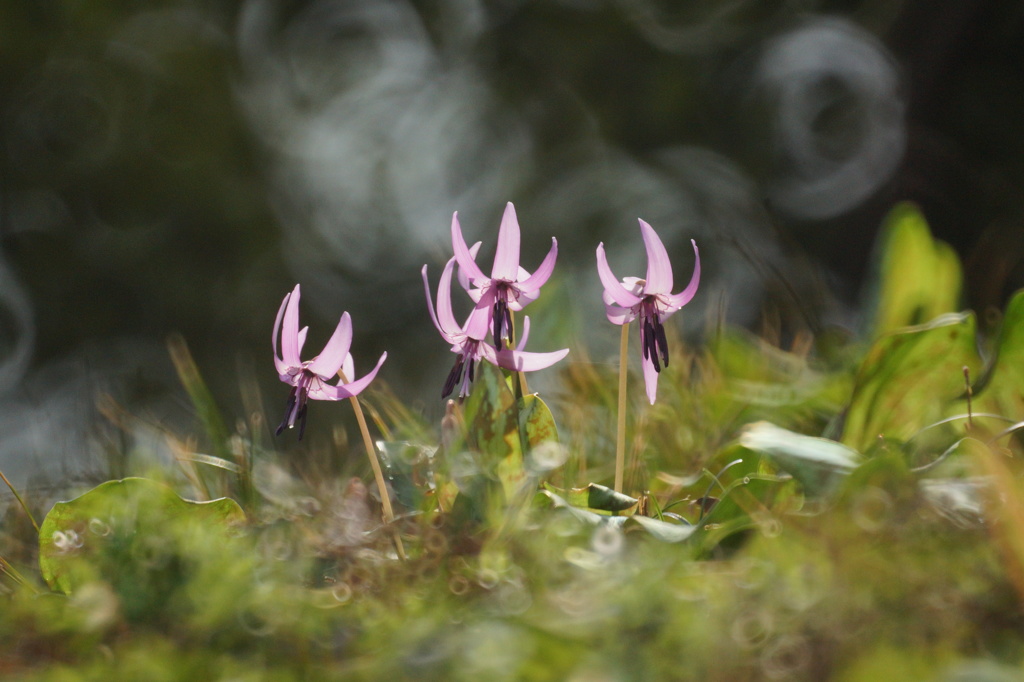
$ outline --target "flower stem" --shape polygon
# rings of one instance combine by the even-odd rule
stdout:
[[[388,525],[392,526],[394,515],[389,496],[382,472],[361,406],[356,396],[351,396],[351,401],[362,436],[367,455],[371,465],[382,503],[385,521]],[[397,554],[402,560],[406,559],[403,545],[398,531],[392,527]]]
[[[615,471],[614,490],[622,493],[623,486],[625,449],[626,409],[627,381],[627,372],[628,366],[627,359],[629,322],[622,325],[620,348],[620,363],[618,393],[618,404]]]

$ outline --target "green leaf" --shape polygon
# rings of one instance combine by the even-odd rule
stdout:
[[[981,364],[976,348],[976,323],[972,313],[945,315],[925,325],[909,328],[886,336],[876,341],[865,357],[858,371],[851,402],[846,412],[842,443],[864,453],[881,437],[904,442],[925,425],[936,422],[952,413],[965,411],[962,399],[965,392],[963,368],[967,367],[975,376]]]
[[[56,503],[44,519],[40,529],[40,567],[43,577],[51,587],[69,594],[77,587],[100,578],[113,582],[119,592],[150,593],[168,589],[176,579],[173,565],[178,561],[173,554],[177,540],[199,528],[229,535],[231,527],[245,522],[245,514],[234,500],[223,498],[207,502],[185,501],[166,486],[148,479],[127,478],[107,482],[70,501]],[[153,570],[158,565],[164,570]]]
[[[597,484],[592,483],[587,486],[588,495],[587,500],[587,507],[614,512],[623,511],[632,507],[637,504],[638,500],[632,497],[616,491],[610,488]]]
[[[663,542],[673,543],[680,542],[689,538],[696,530],[696,526],[671,523],[640,515],[634,515],[626,518],[638,524],[654,537]]]
[[[1007,306],[996,345],[994,361],[986,377],[976,388],[975,411],[988,411],[1009,416],[1017,417],[1024,414],[1024,290],[1020,290],[1013,296]]]
[[[637,515],[627,516],[613,516],[600,514],[586,509],[582,509],[571,504],[554,492],[544,489],[539,494],[548,499],[554,507],[566,509],[573,517],[582,522],[591,525],[605,524],[618,527],[624,527],[628,524],[638,525],[659,541],[670,543],[680,542],[689,538],[696,530],[694,526],[670,523],[647,517]]]
[[[560,489],[545,483],[543,488],[564,499],[572,506],[608,512],[614,512],[623,511],[632,507],[638,503],[638,499],[615,491],[610,488],[597,484],[591,483],[584,487],[578,488]]]
[[[944,313],[957,311],[963,279],[959,260],[954,250],[946,243],[933,239],[927,222],[917,206],[911,203],[900,203],[887,215],[881,238],[883,247],[879,299],[873,329],[874,338],[903,327],[927,322]]]
[[[552,413],[544,401],[536,393],[524,396],[519,404],[519,413],[520,425],[527,438],[528,445],[532,448],[550,441],[558,442],[558,431]]]
[[[765,422],[759,422],[746,427],[739,438],[740,444],[748,449],[766,454],[783,470],[789,473],[801,483],[806,493],[813,495],[824,494],[832,490],[839,479],[861,463],[862,459],[858,452],[838,442],[796,433]]]

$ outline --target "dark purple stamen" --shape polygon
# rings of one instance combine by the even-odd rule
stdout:
[[[464,359],[462,355],[458,355],[455,363],[447,378],[442,391],[442,399],[447,398],[453,391],[455,386],[461,381],[464,365]],[[471,379],[472,377],[472,364],[470,364]]]
[[[298,439],[300,441],[302,440],[306,426],[308,406],[309,405],[304,402],[300,408],[297,417],[299,421],[300,425]]]
[[[286,411],[283,420],[274,434],[278,436],[288,427],[288,422],[296,403],[297,388],[293,387],[286,402]]]
[[[502,350],[506,332],[511,336],[512,324],[512,318],[508,303],[508,299],[510,292],[509,285],[501,284],[497,286],[495,303],[492,310],[493,326],[492,331],[495,349],[499,351]]]
[[[650,359],[656,371],[660,373],[662,365],[668,368],[669,362],[667,337],[663,325],[657,312],[656,305],[653,301],[646,300],[641,303],[641,323],[640,328],[643,359]]]
[[[311,371],[303,369],[297,382],[297,386],[293,387],[286,402],[286,412],[283,420],[274,434],[279,436],[287,428],[292,428],[297,419],[300,423],[298,440],[302,440],[306,424],[308,392],[310,381],[306,380],[315,376]]]

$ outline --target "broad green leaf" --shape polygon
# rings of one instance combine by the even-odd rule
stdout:
[[[529,447],[533,448],[550,441],[558,442],[558,432],[552,413],[544,401],[535,394],[524,395],[519,404],[519,414],[520,426],[527,440]]]
[[[597,525],[601,523],[608,523],[621,526],[628,517],[622,516],[612,516],[605,514],[599,514],[595,512],[570,503],[570,502],[548,489],[541,489],[538,494],[543,497],[538,499],[546,499],[552,503],[554,507],[566,509],[575,518],[586,523],[593,525]]]
[[[588,494],[588,501],[587,506],[594,509],[598,509],[615,512],[623,511],[632,507],[637,504],[638,500],[630,496],[624,494],[602,485],[592,483],[587,486]]]
[[[852,398],[846,413],[842,442],[858,451],[865,452],[881,437],[897,441],[905,441],[923,426],[936,422],[951,413],[953,408],[958,412],[965,412],[962,397],[965,392],[963,368],[967,367],[975,377],[981,365],[976,348],[975,318],[972,313],[945,315],[925,325],[909,328],[887,335],[876,341],[865,357],[858,371]]]
[[[783,470],[794,476],[802,485],[806,493],[813,495],[824,494],[833,488],[838,479],[857,466],[863,460],[858,452],[840,443],[830,440],[795,433],[766,422],[761,422],[747,426],[739,438],[740,444],[748,449],[766,454]]]
[[[549,490],[541,490],[539,494],[548,500],[557,508],[564,508],[575,518],[582,522],[592,525],[606,524],[619,527],[624,527],[631,524],[638,525],[659,541],[670,543],[680,542],[689,538],[697,529],[693,526],[682,524],[676,524],[638,515],[626,516],[613,516],[601,514],[574,506],[557,494]]]
[[[626,510],[638,504],[638,499],[615,491],[607,487],[592,483],[580,488],[560,489],[545,483],[543,488],[565,500],[572,506],[608,512],[616,512]]]
[[[670,523],[656,519],[640,515],[633,515],[628,518],[642,527],[654,537],[659,540],[670,543],[679,542],[688,539],[696,530],[696,526]]]
[[[906,326],[925,323],[942,314],[957,311],[963,280],[958,256],[948,244],[933,239],[925,218],[915,204],[901,202],[887,216],[881,236],[882,252],[880,292],[873,330],[873,338]]]
[[[987,411],[1016,418],[1024,414],[1024,290],[1017,292],[1008,303],[996,345],[994,361],[984,381],[977,386],[974,410],[981,412]]]
[[[80,585],[102,578],[133,594],[168,589],[175,578],[173,571],[152,571],[154,565],[165,567],[172,561],[176,540],[198,528],[229,535],[231,526],[243,524],[246,516],[237,503],[227,498],[204,502],[191,502],[183,499],[166,486],[148,479],[128,478],[107,482],[70,501],[56,503],[45,518],[40,528],[40,569],[49,586],[69,594]]]

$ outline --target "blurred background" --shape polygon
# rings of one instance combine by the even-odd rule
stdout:
[[[343,310],[353,314],[359,374],[389,351],[381,376],[412,409],[437,417],[443,406],[437,395],[453,359],[428,320],[419,269],[428,263],[434,285],[450,252],[450,215],[457,209],[468,241],[484,241],[479,260],[488,271],[505,201],[515,202],[523,234],[523,265],[533,271],[556,236],[561,247],[556,276],[533,307],[533,351],[581,345],[596,363],[611,358],[619,335],[604,319],[593,249],[604,240],[617,275],[643,274],[644,253],[636,220],[640,216],[657,228],[674,260],[678,290],[694,266],[690,238],[701,247],[703,275],[699,296],[672,324],[693,339],[722,320],[756,329],[768,323],[788,334],[840,326],[856,334],[867,299],[875,235],[887,210],[905,198],[918,202],[937,236],[953,244],[966,263],[966,304],[986,314],[1024,283],[1024,4],[1010,1],[616,0],[169,0],[100,2],[12,0],[0,6],[0,468],[18,485],[79,474],[126,441],[96,410],[108,395],[152,428],[137,429],[128,447],[161,447],[160,427],[196,430],[194,417],[167,354],[168,336],[181,333],[226,414],[243,417],[255,394],[275,426],[288,395],[271,365],[270,332],[281,298],[299,281],[303,286],[302,317],[311,327],[307,355],[322,347]],[[308,439],[330,430],[334,410],[313,404]],[[296,448],[291,433],[277,447]]]

